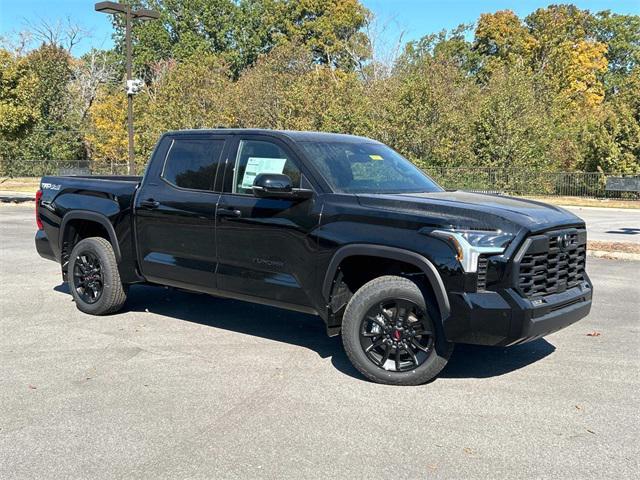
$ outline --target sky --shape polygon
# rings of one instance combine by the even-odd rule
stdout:
[[[381,23],[388,26],[384,33],[385,39],[395,42],[402,31],[404,41],[418,39],[427,34],[453,28],[462,23],[472,23],[483,13],[506,9],[511,9],[522,18],[539,7],[544,7],[551,3],[561,3],[563,1],[509,0],[361,0],[363,4],[373,12]],[[84,28],[90,34],[72,51],[76,55],[80,55],[92,48],[108,48],[112,46],[112,26],[108,15],[98,13],[94,11],[94,0],[0,0],[0,36],[6,36],[27,28],[29,23],[36,24],[42,20],[54,24],[67,18]],[[640,14],[640,0],[574,0],[572,3],[583,9],[587,9],[595,12],[608,9],[618,13]]]

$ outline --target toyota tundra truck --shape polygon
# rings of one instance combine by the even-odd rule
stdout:
[[[130,285],[142,283],[172,287],[273,306],[320,316],[330,336],[340,335],[350,361],[365,377],[376,382],[399,385],[423,384],[436,377],[446,364],[456,343],[507,346],[534,340],[568,326],[590,313],[593,286],[585,270],[587,236],[584,221],[566,210],[543,203],[499,195],[445,190],[416,166],[383,143],[363,137],[330,133],[235,129],[168,131],[158,142],[143,176],[43,176],[36,200],[36,248],[41,256],[60,264],[62,277],[80,311],[94,315],[114,314],[124,306]]]

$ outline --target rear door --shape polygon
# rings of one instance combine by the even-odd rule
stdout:
[[[238,135],[230,152],[224,178],[224,191],[217,208],[216,223],[216,233],[218,253],[218,287],[223,290],[252,297],[261,297],[272,301],[305,307],[310,305],[308,288],[312,285],[313,268],[312,259],[316,245],[309,235],[319,222],[319,204],[317,196],[304,200],[257,198],[253,193],[251,186],[256,175],[260,173],[284,173],[292,179],[294,187],[314,188],[300,161],[283,141],[267,136]]]
[[[224,163],[228,137],[223,135],[195,134],[189,135],[181,134],[168,138],[166,146],[161,145],[156,153],[162,157],[155,159],[136,198],[136,227],[139,262],[143,274],[149,281],[170,285],[207,291],[216,289],[215,209],[221,194],[214,189],[216,175],[220,166]]]

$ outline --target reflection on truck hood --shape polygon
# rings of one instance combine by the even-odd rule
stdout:
[[[410,214],[417,214],[425,216],[427,222],[437,226],[446,226],[489,229],[500,229],[506,231],[514,231],[525,228],[533,232],[545,230],[559,226],[583,226],[584,222],[578,217],[562,208],[536,201],[505,196],[457,191],[444,191],[440,192],[391,194],[357,195],[362,206],[393,210]]]

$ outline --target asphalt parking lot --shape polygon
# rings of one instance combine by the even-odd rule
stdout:
[[[624,242],[640,244],[640,209],[629,209],[586,207],[563,207],[584,219],[587,224],[589,229],[588,236],[590,240],[609,242]]]
[[[595,284],[595,302],[591,315],[575,325],[536,342],[506,349],[459,346],[439,379],[422,387],[389,387],[366,382],[350,365],[337,338],[327,338],[319,318],[244,303],[152,287],[133,287],[124,312],[110,317],[90,317],[78,311],[61,281],[57,264],[38,258],[33,246],[34,222],[30,205],[0,205],[0,478],[396,478],[607,478],[637,478],[640,474],[640,304],[639,263],[588,258],[588,270]]]

